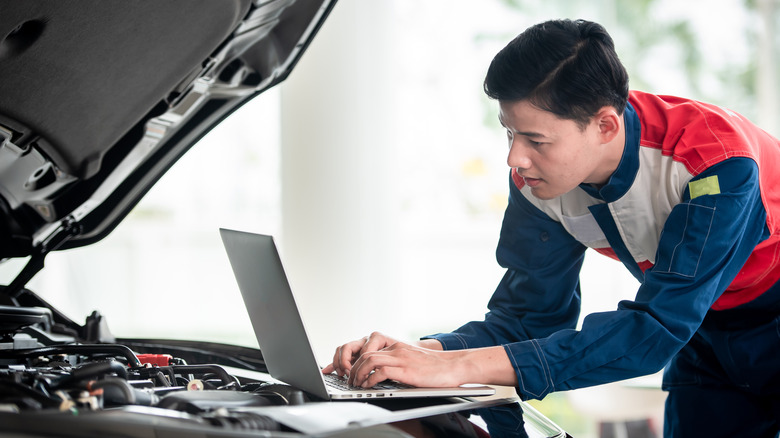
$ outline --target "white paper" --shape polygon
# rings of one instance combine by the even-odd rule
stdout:
[[[249,411],[267,416],[282,424],[305,434],[319,434],[352,428],[357,428],[381,423],[383,417],[392,418],[393,412],[377,406],[360,402],[316,402],[299,405],[242,408],[241,411]]]

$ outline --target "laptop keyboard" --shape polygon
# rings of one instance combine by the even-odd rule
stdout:
[[[355,391],[359,390],[363,391],[368,389],[385,390],[404,389],[413,388],[412,386],[389,380],[383,381],[371,388],[365,388],[356,386],[352,386],[347,383],[347,378],[342,376],[338,376],[334,374],[325,374],[324,376],[326,384],[337,388],[341,390],[351,391]]]
[[[326,384],[337,388],[341,390],[354,390],[359,388],[351,386],[347,383],[347,378],[342,376],[338,376],[334,374],[325,374],[324,376]]]

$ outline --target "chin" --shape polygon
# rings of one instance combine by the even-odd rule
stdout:
[[[550,200],[558,197],[562,195],[560,193],[538,192],[538,191],[532,189],[531,194],[536,198],[542,200]]]

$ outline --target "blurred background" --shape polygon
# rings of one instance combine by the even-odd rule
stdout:
[[[494,254],[508,191],[505,135],[497,120],[497,104],[483,96],[482,79],[493,55],[527,26],[552,18],[584,18],[602,23],[610,32],[631,78],[631,89],[703,99],[742,113],[773,134],[778,133],[776,0],[596,0],[585,2],[570,0],[341,0],[287,81],[242,108],[183,157],[110,236],[93,246],[49,255],[46,268],[28,286],[78,322],[98,308],[116,336],[197,339],[257,346],[219,236],[219,226],[275,235],[318,358],[325,365],[337,345],[379,330],[404,340],[451,330],[472,319],[482,319],[487,302],[502,275]],[[574,436],[625,436],[635,419],[659,432],[663,397],[655,378],[549,396],[534,405]],[[583,313],[614,309],[619,300],[632,298],[638,285],[619,263],[589,252],[582,275]],[[14,275],[23,262],[2,264],[2,280]]]

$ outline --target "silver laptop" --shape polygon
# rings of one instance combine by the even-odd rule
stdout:
[[[220,233],[268,370],[272,377],[323,399],[342,399],[373,398],[478,396],[495,394],[495,390],[488,386],[467,385],[453,388],[422,388],[406,386],[394,382],[367,389],[349,386],[344,378],[334,375],[324,375],[318,365],[276,247],[273,238],[269,236],[220,228]]]

